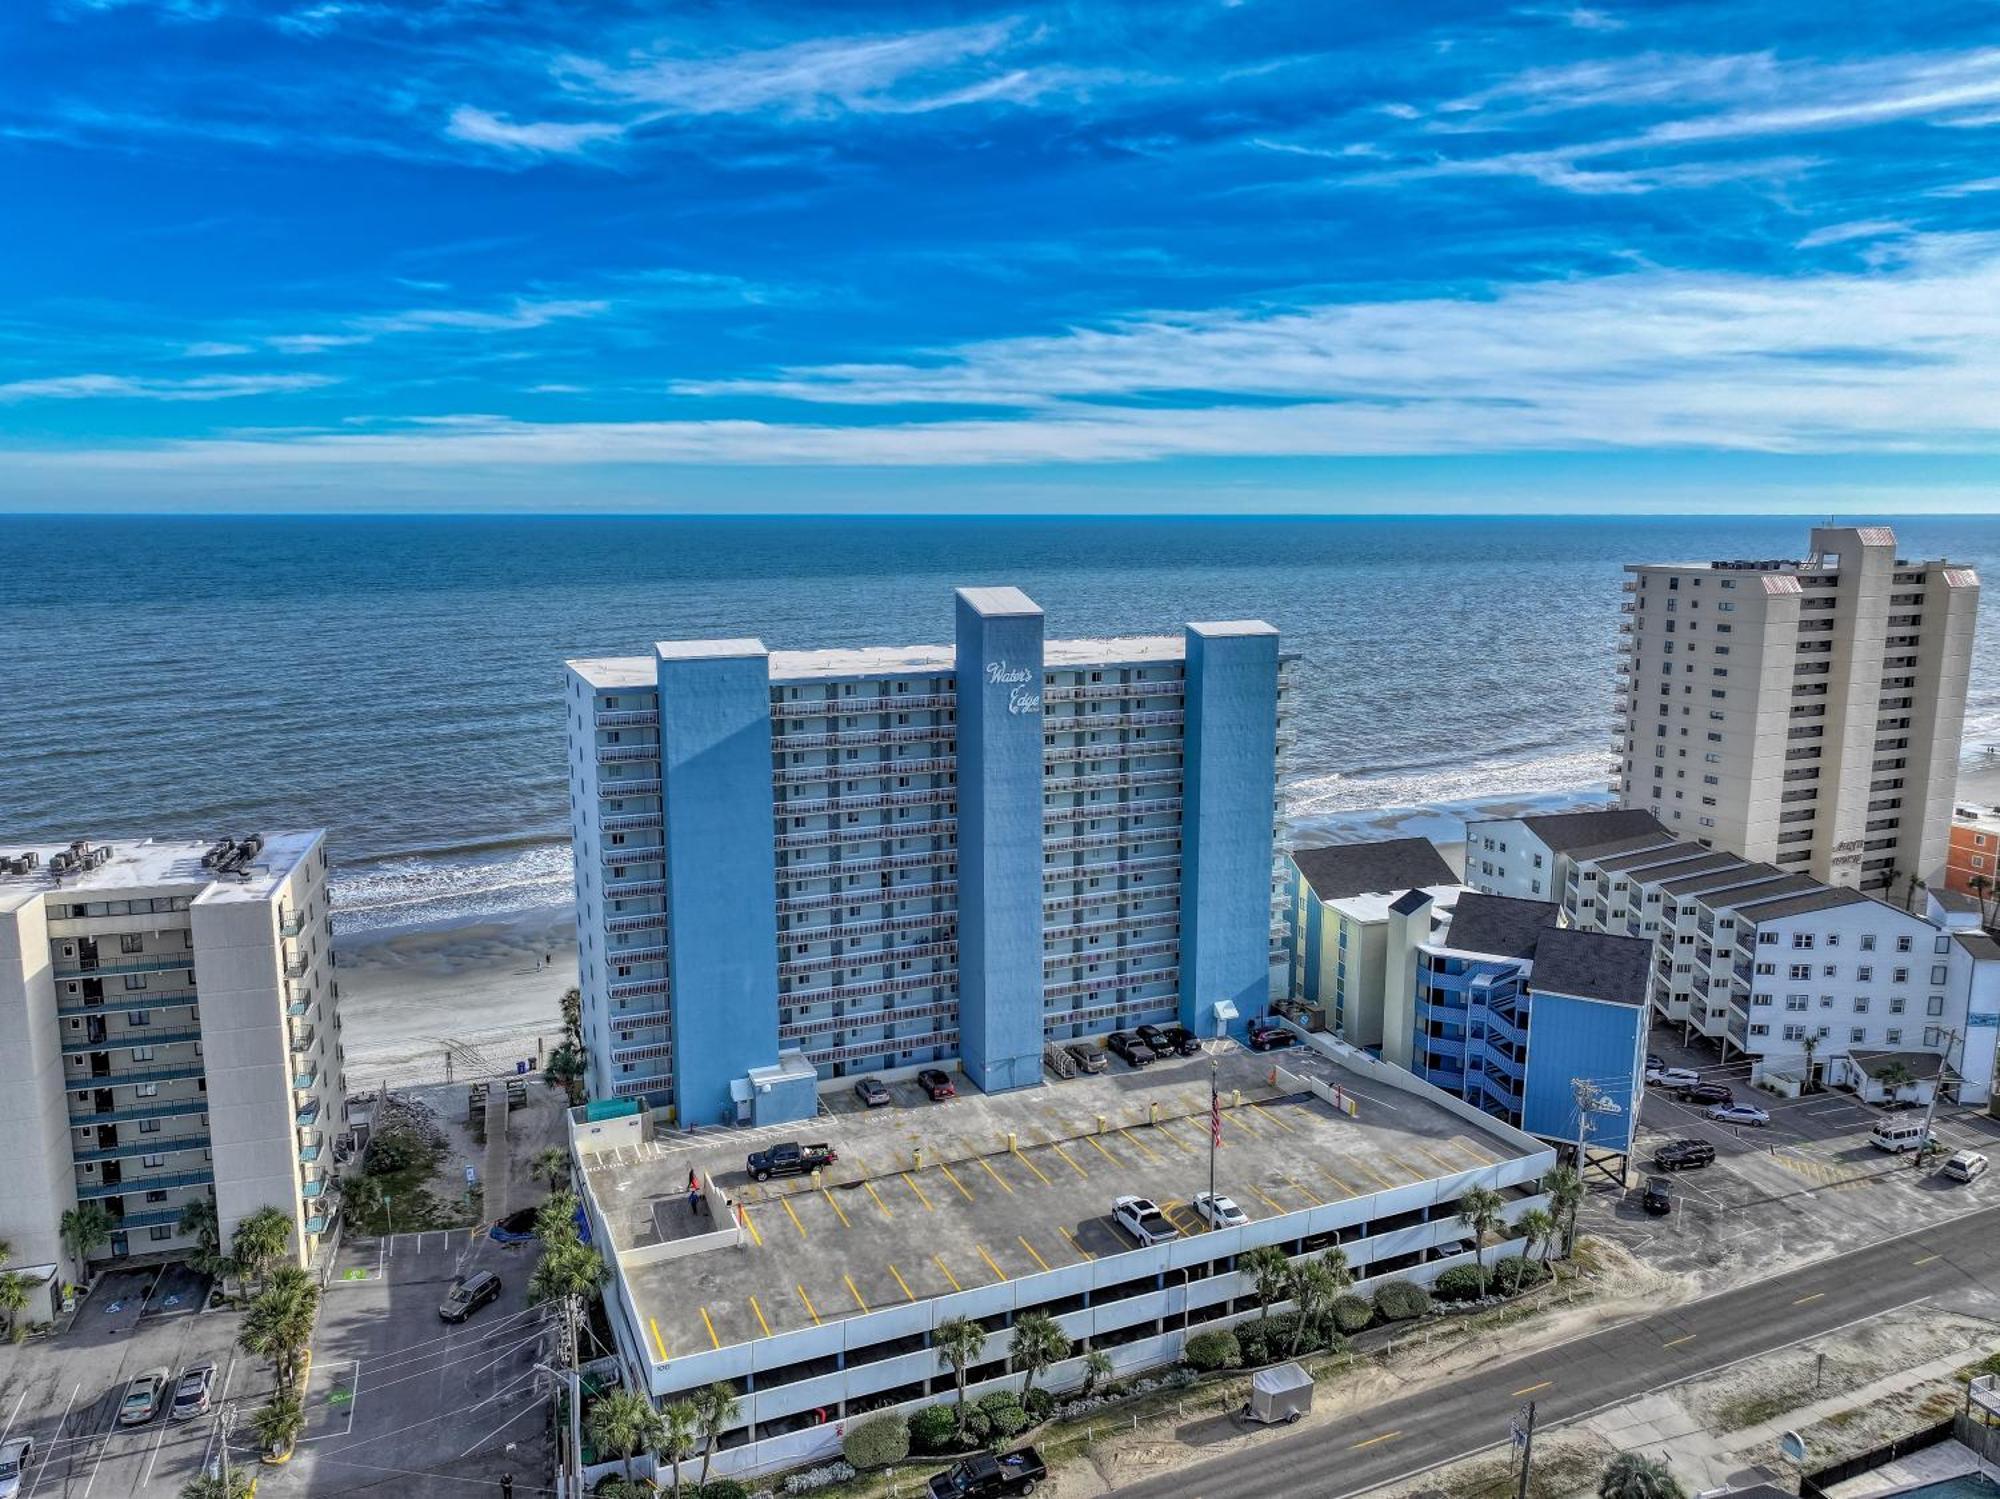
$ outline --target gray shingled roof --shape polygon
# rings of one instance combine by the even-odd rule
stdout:
[[[1954,940],[1974,958],[1982,960],[2000,960],[2000,943],[1991,934],[1984,932],[1957,932],[1952,934]]]
[[[1506,957],[1531,958],[1542,933],[1556,926],[1560,908],[1552,903],[1470,892],[1457,896],[1454,914],[1444,940],[1452,949]]]
[[[1853,889],[1821,886],[1790,897],[1760,899],[1753,893],[1741,900],[1720,899],[1707,901],[1711,906],[1733,908],[1741,915],[1758,924],[1773,920],[1823,910],[1834,909],[1864,901],[1867,897]]]
[[[1617,839],[1645,834],[1671,836],[1651,813],[1637,809],[1607,809],[1533,816],[1521,819],[1524,825],[1552,850],[1564,853]]]
[[[1645,1002],[1653,947],[1652,939],[1560,928],[1542,932],[1533,950],[1533,989],[1638,1006]]]
[[[1606,872],[1618,873],[1642,870],[1666,870],[1686,866],[1687,870],[1706,867],[1702,862],[1714,857],[1714,851],[1689,840],[1666,844],[1654,844],[1632,852],[1595,859],[1598,866]]]
[[[1416,888],[1458,884],[1458,877],[1430,840],[1419,836],[1379,841],[1291,850],[1290,856],[1320,900],[1327,901],[1364,894],[1382,894]]]
[[[1890,1050],[1866,1051],[1852,1048],[1848,1054],[1851,1061],[1872,1079],[1879,1080],[1884,1072],[1900,1064],[1916,1082],[1938,1077],[1942,1058],[1937,1053],[1911,1050]]]

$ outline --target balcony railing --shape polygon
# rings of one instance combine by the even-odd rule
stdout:
[[[904,775],[929,775],[950,773],[956,770],[956,755],[917,758],[838,761],[817,765],[788,766],[773,772],[773,782],[782,785],[819,781],[865,780]],[[779,807],[789,815],[793,809],[781,803]]]
[[[1143,681],[1124,683],[1047,687],[1043,694],[1045,702],[1052,702],[1185,695],[1184,679],[1164,679],[1157,681]]]
[[[116,1051],[148,1046],[160,1046],[199,1041],[202,1033],[198,1028],[156,1031],[149,1027],[124,1029],[93,1040],[86,1037],[66,1038],[61,1048],[65,1056]]]
[[[599,764],[655,762],[659,759],[659,744],[647,744],[625,745],[597,746],[595,757]]]
[[[100,1112],[69,1112],[68,1121],[72,1128],[82,1128],[146,1120],[189,1116],[207,1112],[207,1103],[205,1099],[167,1100],[144,1106]]]
[[[874,810],[891,807],[926,805],[953,806],[956,800],[956,789],[953,785],[850,796],[778,800],[774,804],[774,814],[781,819],[798,816],[841,815],[851,811]]]
[[[816,717],[877,714],[893,712],[954,708],[958,700],[955,691],[919,694],[880,695],[864,698],[804,699],[772,702],[771,713],[774,720]]]
[[[662,826],[662,813],[657,811],[632,814],[621,814],[600,819],[599,827],[603,833],[658,829]]]
[[[315,1098],[297,1112],[295,1119],[296,1126],[303,1129],[313,1127],[320,1117],[322,1110],[321,1100]]]
[[[76,960],[67,960],[55,969],[54,978],[62,981],[82,979],[107,975],[144,974],[189,970],[191,974],[194,967],[194,954],[190,951],[172,956],[135,957],[113,962],[86,963]]]
[[[1044,885],[1055,883],[1071,883],[1091,879],[1099,879],[1131,873],[1170,868],[1178,870],[1181,857],[1177,854],[1147,858],[1103,863],[1083,864],[1065,868],[1044,868]]]
[[[290,1039],[290,1050],[295,1054],[305,1054],[311,1051],[317,1038],[317,1030],[311,1026],[305,1026]]]
[[[110,1148],[74,1151],[72,1158],[76,1163],[97,1162],[158,1154],[168,1154],[209,1148],[211,1138],[207,1131],[179,1136],[147,1135],[138,1141]]]
[[[784,752],[935,740],[956,743],[956,725],[944,724],[846,729],[821,733],[806,733],[779,735],[772,740],[773,751]]]
[[[905,961],[915,961],[939,957],[956,957],[958,943],[952,939],[909,946],[851,950],[840,954],[787,961],[778,965],[779,977],[786,978],[842,969],[873,967]]]
[[[609,779],[600,781],[598,793],[600,799],[613,799],[640,796],[660,796],[662,782],[657,778],[631,778],[627,779]]]
[[[107,1074],[66,1074],[62,1084],[67,1091],[78,1092],[94,1089],[114,1088],[146,1083],[187,1080],[202,1077],[205,1071],[200,1065],[136,1070]]]
[[[132,993],[121,998],[59,1006],[57,1013],[60,1018],[81,1018],[116,1013],[143,1011],[159,1008],[192,1007],[198,1003],[198,995],[192,990],[178,993],[146,991]]]
[[[316,1068],[293,1075],[292,1085],[296,1092],[309,1092],[317,1086],[319,1075]]]
[[[801,849],[831,845],[891,841],[900,839],[954,836],[958,823],[954,816],[914,822],[840,825],[834,827],[776,834],[773,847],[784,850]]]
[[[849,906],[861,907],[891,902],[945,898],[955,895],[958,886],[955,878],[918,884],[863,888],[854,890],[788,896],[778,899],[777,908],[780,915]]]
[[[285,976],[292,979],[302,978],[310,966],[311,961],[309,953],[301,951],[287,959],[284,968]]]
[[[306,919],[303,910],[293,909],[282,914],[279,926],[281,936],[287,938],[296,938],[303,932]]]
[[[213,1183],[214,1178],[212,1169],[189,1172],[139,1176],[116,1182],[79,1182],[75,1194],[81,1199],[94,1199],[141,1194],[147,1191],[165,1190]]]
[[[643,728],[658,725],[659,715],[657,708],[631,710],[608,710],[596,712],[593,721],[594,727],[602,729]]]

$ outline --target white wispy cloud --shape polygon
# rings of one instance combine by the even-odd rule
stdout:
[[[621,138],[626,131],[622,123],[602,122],[516,121],[467,104],[454,110],[443,134],[453,139],[534,156],[554,155],[569,156],[584,154],[591,146]]]
[[[182,352],[186,358],[211,358],[237,356],[254,352],[252,346],[240,343],[213,341],[202,341],[188,344]]]
[[[553,298],[545,299],[518,297],[501,309],[442,307],[411,309],[389,315],[356,319],[355,326],[375,333],[407,333],[445,330],[487,332],[515,331],[539,328],[561,320],[594,317],[607,311],[612,304],[604,299]]]
[[[1824,226],[1808,233],[1796,242],[1796,248],[1809,249],[1841,244],[1858,240],[1887,238],[1909,232],[1912,226],[1906,221],[1877,219],[1845,222]]]
[[[303,391],[336,383],[331,377],[285,374],[235,375],[172,379],[89,373],[26,379],[0,384],[0,403],[36,400],[136,399],[166,401],[208,401]]]

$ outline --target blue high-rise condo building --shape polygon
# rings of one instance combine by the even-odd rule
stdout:
[[[809,1117],[820,1085],[836,1078],[955,1065],[982,1090],[1037,1083],[1045,1044],[1174,1020],[1202,1035],[1239,1030],[1268,1007],[1275,923],[1275,787],[1285,669],[1276,629],[1260,621],[1190,624],[1178,635],[1046,641],[1042,610],[1017,588],[959,589],[953,645],[770,652],[757,639],[660,643],[651,656],[570,661],[567,712],[581,990],[590,1093],[672,1107],[685,1123]]]

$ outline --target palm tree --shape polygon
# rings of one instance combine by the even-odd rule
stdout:
[[[578,1203],[574,1194],[564,1190],[552,1191],[537,1208],[535,1216],[535,1234],[547,1249],[565,1242],[580,1242],[575,1221]]]
[[[1537,1244],[1543,1247],[1542,1261],[1545,1265],[1558,1228],[1556,1220],[1550,1212],[1540,1208],[1534,1208],[1522,1214],[1515,1225],[1527,1243],[1527,1252],[1532,1255]]]
[[[1500,1223],[1505,1201],[1497,1191],[1476,1185],[1466,1189],[1460,1196],[1458,1217],[1474,1239],[1475,1258],[1482,1296],[1486,1293],[1487,1273],[1483,1256],[1485,1235]]]
[[[269,1403],[259,1408],[250,1421],[265,1451],[272,1453],[287,1453],[296,1443],[304,1428],[305,1418],[302,1402],[296,1394],[280,1389]]]
[[[14,1272],[0,1270],[0,1314],[4,1314],[7,1331],[10,1336],[14,1333],[17,1317],[28,1306],[31,1281],[25,1276]],[[0,1261],[6,1257],[0,1254]]]
[[[310,1344],[319,1303],[319,1288],[308,1273],[295,1265],[277,1268],[246,1311],[239,1341],[243,1349],[270,1361],[281,1392],[290,1392],[298,1374],[304,1351]]]
[[[1297,1318],[1287,1356],[1295,1356],[1309,1327],[1316,1325],[1330,1310],[1335,1300],[1345,1291],[1351,1280],[1344,1251],[1334,1246],[1321,1257],[1296,1263],[1290,1267],[1289,1292],[1296,1305]]]
[[[1597,1489],[1598,1499],[1685,1499],[1685,1491],[1663,1463],[1636,1453],[1623,1453],[1611,1460],[1601,1476]]]
[[[587,1425],[590,1442],[601,1452],[616,1454],[622,1458],[626,1483],[634,1483],[633,1459],[637,1452],[656,1446],[664,1432],[664,1423],[650,1396],[637,1390],[616,1390],[601,1396],[591,1410]]]
[[[109,1241],[115,1226],[108,1211],[98,1202],[81,1202],[78,1207],[63,1213],[59,1225],[60,1238],[76,1262],[82,1265],[94,1249]]]
[[[546,1248],[529,1281],[529,1299],[536,1304],[560,1300],[566,1297],[588,1297],[594,1294],[605,1278],[605,1265],[597,1251],[572,1240],[566,1243],[560,1241]]]
[[[271,1274],[290,1250],[293,1226],[291,1218],[276,1206],[258,1208],[239,1222],[231,1239],[231,1256],[245,1280],[257,1280],[260,1290],[268,1285]]]
[[[1238,1257],[1238,1269],[1253,1276],[1260,1307],[1260,1322],[1268,1317],[1271,1305],[1283,1298],[1288,1287],[1290,1274],[1290,1263],[1283,1250],[1274,1245],[1263,1245],[1252,1249]]]
[[[1072,1342],[1052,1317],[1046,1313],[1030,1311],[1017,1317],[1009,1348],[1009,1356],[1014,1368],[1025,1372],[1021,1395],[1024,1401],[1038,1375],[1070,1356]]]
[[[1915,898],[1918,891],[1928,889],[1928,883],[1912,871],[1902,874],[1905,881],[1905,912],[1913,912]]]
[[[581,1024],[581,997],[579,988],[572,986],[564,991],[559,1000],[562,1028],[566,1038],[572,1043],[580,1046],[582,1037]]]
[[[983,1350],[987,1340],[986,1330],[977,1322],[963,1317],[952,1317],[938,1323],[933,1332],[933,1340],[940,1362],[952,1369],[956,1383],[958,1428],[963,1433],[965,1417],[965,1401],[967,1370]]]
[[[543,1078],[546,1085],[563,1091],[570,1105],[575,1106],[583,1101],[586,1060],[580,1046],[573,1041],[566,1040],[550,1052],[544,1065]]]
[[[190,1257],[197,1269],[212,1274],[222,1256],[221,1237],[214,1200],[208,1196],[188,1201],[182,1208],[177,1227],[179,1234],[197,1239],[197,1249]]]
[[[1543,1186],[1550,1198],[1552,1213],[1563,1227],[1565,1257],[1574,1251],[1577,1219],[1585,1193],[1583,1178],[1575,1166],[1559,1165],[1551,1170],[1544,1179]]]
[[[1917,1081],[1914,1073],[1899,1059],[1890,1062],[1876,1074],[1875,1080],[1889,1090],[1889,1101],[1899,1101],[1902,1090]]]
[[[1808,1094],[1814,1092],[1816,1065],[1816,1058],[1819,1042],[1819,1038],[1816,1032],[1807,1032],[1802,1042],[1805,1065],[1805,1076],[1802,1091]]]
[[[1982,925],[1991,926],[1995,924],[1994,903],[1996,897],[2000,897],[2000,885],[1985,875],[1972,875],[1967,882],[1968,890],[1979,902]]]
[[[698,1487],[706,1488],[712,1459],[722,1432],[738,1418],[740,1406],[733,1384],[718,1380],[697,1392],[693,1399],[702,1447],[702,1462]]]
[[[700,1422],[698,1409],[690,1400],[682,1399],[671,1403],[662,1410],[662,1429],[658,1444],[659,1451],[667,1458],[672,1471],[673,1493],[677,1499],[681,1492],[680,1464],[695,1453]]]
[[[1092,1349],[1084,1355],[1082,1393],[1086,1396],[1090,1395],[1101,1381],[1109,1379],[1115,1373],[1115,1365],[1109,1353],[1101,1349]]]
[[[251,1474],[245,1470],[231,1467],[216,1475],[200,1474],[184,1483],[179,1491],[180,1499],[249,1499],[253,1491]]]
[[[567,1153],[559,1147],[550,1146],[540,1151],[532,1158],[530,1165],[531,1176],[546,1179],[550,1192],[554,1192],[569,1178],[569,1158]]]

